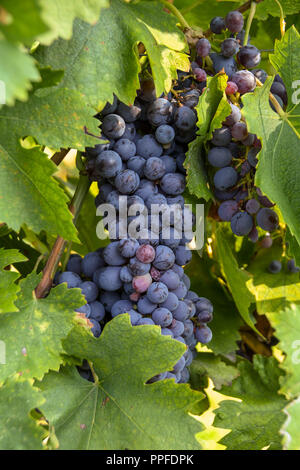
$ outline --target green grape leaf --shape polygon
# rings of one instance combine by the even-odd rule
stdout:
[[[286,355],[284,360],[281,364],[281,368],[286,372],[286,376],[284,376],[280,382],[281,384],[281,388],[280,392],[284,394],[289,399],[297,397],[299,395],[300,385],[300,304],[291,304],[290,307],[275,313],[269,314],[268,317],[272,326],[275,330],[275,335],[279,340],[278,348],[283,351]]]
[[[44,401],[42,394],[38,389],[32,386],[30,382],[19,377],[10,377],[0,388],[1,397],[0,408],[1,421],[0,438],[0,450],[42,450],[42,440],[44,433],[43,429],[29,414],[31,410],[41,406]]]
[[[287,405],[284,411],[286,412],[287,418],[282,428],[281,432],[284,436],[283,441],[285,451],[286,450],[300,450],[300,430],[299,426],[300,418],[300,398]]]
[[[278,394],[279,378],[282,373],[278,367],[278,364],[274,358],[267,358],[260,356],[254,356],[253,364],[245,361],[241,361],[238,366],[240,376],[233,383],[231,387],[225,387],[220,391],[224,395],[238,399],[240,401],[226,400],[219,404],[220,407],[215,411],[216,417],[213,425],[223,428],[231,429],[231,433],[225,436],[220,442],[227,446],[227,450],[261,450],[264,448],[271,450],[277,450],[281,449],[281,438],[279,431],[285,419],[283,409],[287,402],[284,398]]]
[[[247,324],[257,332],[253,322],[255,322],[250,310],[251,304],[255,303],[255,298],[248,288],[247,283],[251,278],[250,274],[243,269],[239,268],[237,261],[232,250],[232,238],[229,234],[229,231],[220,224],[219,225],[216,231],[216,244],[217,258],[220,264],[221,270],[237,307],[242,317]]]
[[[100,381],[92,383],[81,378],[75,368],[64,367],[59,373],[48,373],[39,385],[47,401],[41,409],[54,428],[62,449],[136,449],[140,450],[147,449],[200,449],[194,435],[204,427],[187,414],[192,405],[203,398],[203,394],[191,390],[188,384],[176,385],[173,380],[145,384],[149,379],[159,373],[171,369],[184,351],[184,347],[181,343],[161,335],[159,327],[149,326],[131,327],[129,317],[126,313],[117,317],[106,325],[99,339],[95,339],[85,328],[75,328],[63,344],[69,354],[90,360]]]
[[[263,146],[259,158],[259,162],[255,181],[257,186],[277,204],[292,233],[300,243],[300,204],[298,175],[300,171],[300,162],[298,156],[300,120],[300,104],[293,104],[293,83],[299,78],[300,68],[299,64],[300,56],[300,36],[293,26],[285,35],[281,41],[277,41],[275,47],[275,54],[270,57],[273,64],[283,77],[288,91],[289,103],[286,113],[281,117],[270,108],[269,101],[269,95],[272,79],[268,79],[263,88],[256,89],[253,93],[245,95],[243,99],[243,113],[250,131],[262,139]]]
[[[75,148],[79,150],[83,150],[88,146],[93,146],[98,143],[97,138],[100,132],[98,127],[99,121],[93,117],[94,113],[86,104],[79,92],[73,90],[46,88],[37,90],[26,103],[17,102],[14,107],[9,107],[5,106],[0,109],[0,137],[3,147],[9,148],[11,141],[15,144],[15,139],[11,137],[13,134],[18,138],[29,135],[35,137],[40,145],[44,145],[54,149],[67,148]]]
[[[278,3],[273,0],[264,0],[262,4],[257,4],[256,17],[263,20],[267,19],[269,15],[276,17],[281,17],[281,11]],[[283,10],[284,16],[299,13],[300,7],[300,0],[280,0],[280,4]],[[278,24],[278,30],[279,28],[279,22]]]
[[[8,151],[0,144],[0,206],[1,220],[5,221],[10,227],[17,231],[25,223],[37,233],[44,229],[53,235],[59,235],[68,240],[78,241],[72,215],[67,206],[68,199],[64,192],[59,186],[58,182],[51,177],[57,168],[37,146],[30,149],[25,149],[17,142],[13,146],[11,141]]]
[[[15,301],[17,297],[17,294],[20,289],[18,285],[15,282],[20,276],[18,272],[3,269],[12,264],[24,261],[27,259],[20,253],[16,250],[5,250],[0,247],[0,314],[7,312],[14,312],[18,310],[15,305]]]
[[[53,0],[50,2],[46,0],[39,0],[40,7],[42,8],[41,16],[45,24],[49,27],[49,31],[43,34],[40,34],[38,38],[41,43],[45,44],[49,44],[58,37],[66,39],[70,39],[72,35],[72,26],[75,18],[80,18],[88,23],[94,24],[97,22],[101,10],[109,6],[109,0],[72,0],[71,2],[68,0]]]
[[[46,32],[48,28],[41,18],[41,9],[38,0],[14,0],[13,2],[10,0],[1,0],[2,16],[2,20],[0,23],[0,29],[5,37],[11,42],[23,42],[29,45],[30,41],[37,37],[39,35]]]
[[[0,67],[0,106],[6,104],[10,106],[13,105],[16,99],[24,101],[28,98],[28,90],[31,90],[31,81],[39,81],[40,77],[33,58],[23,51],[16,45],[11,43],[4,39],[0,39],[0,55],[2,63],[6,65]]]
[[[205,91],[200,97],[199,102],[196,108],[198,116],[198,121],[197,125],[198,129],[196,139],[189,144],[189,148],[184,165],[187,171],[187,185],[190,193],[195,195],[199,198],[203,198],[207,201],[213,197],[209,186],[208,177],[205,167],[205,150],[204,145],[208,140],[212,138],[212,134],[214,130],[221,127],[222,123],[231,111],[230,105],[228,103],[224,92],[227,85],[227,76],[224,74],[219,74],[208,80],[208,85]]]
[[[193,388],[196,383],[201,383],[204,377],[209,377],[213,382],[216,390],[220,390],[224,385],[229,386],[231,385],[233,380],[239,376],[239,372],[235,366],[231,365],[227,365],[220,357],[215,355],[211,353],[199,352],[196,357],[192,363],[190,368],[191,376],[191,381]]]
[[[272,249],[261,249],[253,261],[248,268],[249,272],[252,274],[252,278],[247,282],[247,286],[256,299],[257,310],[259,314],[275,314],[285,309],[291,303],[299,302],[300,298],[300,283],[299,274],[293,274],[288,271],[284,261],[282,271],[275,275],[270,273],[267,269],[272,260],[281,260],[282,252],[282,247],[278,244],[273,244]]]
[[[215,354],[220,354],[225,355],[234,353],[237,348],[237,341],[240,340],[239,329],[242,324],[242,320],[232,299],[222,287],[216,278],[212,274],[214,267],[213,263],[205,257],[201,258],[195,254],[190,264],[186,267],[185,271],[191,280],[191,289],[201,296],[206,297],[212,301],[214,309],[214,316],[213,320],[209,325],[213,333],[212,339],[208,346]]]
[[[79,20],[74,21],[73,36],[68,42],[60,38],[47,48],[41,47],[37,49],[36,56],[43,65],[50,65],[55,69],[64,69],[65,73],[62,86],[80,91],[90,105],[98,110],[102,108],[107,101],[112,102],[114,92],[120,100],[128,104],[133,103],[136,95],[136,90],[140,87],[138,75],[140,68],[137,49],[137,43],[142,42],[146,49],[156,88],[157,95],[169,90],[173,80],[177,77],[176,67],[188,70],[189,66],[188,56],[184,54],[186,47],[184,35],[176,26],[176,19],[162,10],[162,5],[155,2],[124,3],[118,0],[112,0],[110,7],[102,11],[99,21],[92,25]]]
[[[50,294],[45,299],[37,299],[34,294],[34,290],[40,279],[40,275],[32,274],[20,282],[21,290],[16,301],[17,313],[6,313],[1,315],[1,338],[6,344],[6,364],[2,364],[0,368],[0,382],[15,372],[27,378],[41,378],[50,369],[57,370],[62,362],[61,355],[64,351],[62,345],[62,339],[66,337],[75,324],[75,309],[84,304],[84,299],[79,289],[67,289],[66,285],[62,284],[51,290]]]

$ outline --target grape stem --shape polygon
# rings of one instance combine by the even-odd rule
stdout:
[[[256,1],[252,1],[251,3],[249,15],[247,21],[245,32],[244,41],[243,39],[243,44],[245,47],[248,43],[249,35],[251,27],[256,11],[257,4]]]
[[[176,16],[179,21],[181,25],[184,29],[191,29],[189,25],[183,16],[177,8],[171,3],[167,0],[160,0],[160,4],[161,3],[166,6],[166,8]]]
[[[54,244],[44,269],[42,278],[35,290],[35,294],[36,298],[41,298],[45,297],[51,288],[54,275],[60,259],[63,253],[66,243],[66,241],[60,236],[58,236]],[[73,197],[70,203],[69,208],[74,217],[73,218],[74,226],[76,224],[81,207],[85,197],[88,192],[91,183],[88,178],[88,177],[81,174]]]
[[[274,107],[276,111],[282,119],[283,118],[285,117],[285,113],[283,109],[282,109],[280,105],[272,93],[270,91],[269,96],[270,100]],[[263,83],[258,79],[256,77],[256,82],[259,87],[263,87]]]
[[[91,370],[92,375],[94,380],[95,385],[98,385],[99,383],[99,379],[94,369],[93,364],[91,361],[87,361]]]

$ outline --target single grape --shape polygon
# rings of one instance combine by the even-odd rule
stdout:
[[[121,158],[117,152],[110,150],[101,152],[97,157],[95,161],[95,166],[99,172],[102,177],[107,178],[115,177],[122,169],[122,162]]]
[[[116,114],[108,114],[103,118],[102,125],[102,130],[103,132],[108,138],[117,139],[122,137],[125,131],[125,123],[124,119],[120,116]]]
[[[140,179],[137,173],[131,170],[127,169],[122,171],[116,176],[115,181],[115,185],[118,190],[123,194],[131,194],[138,188],[140,183]]]
[[[183,322],[188,319],[189,315],[189,309],[187,303],[181,300],[179,300],[178,305],[178,307],[172,312],[175,319],[180,321]]]
[[[139,247],[139,244],[137,240],[130,238],[126,238],[128,239],[124,239],[120,240],[119,245],[119,250],[121,254],[121,256],[127,258],[133,258],[136,252]]]
[[[239,43],[236,39],[232,38],[228,38],[223,41],[221,45],[221,51],[224,57],[230,57],[234,55],[239,51],[239,47],[240,47]]]
[[[143,293],[147,291],[149,287],[152,283],[152,278],[150,274],[148,272],[147,274],[139,276],[135,276],[132,281],[132,285],[135,291],[139,293]]]
[[[261,244],[262,248],[268,249],[272,247],[273,243],[273,239],[269,236],[266,236],[266,237],[262,239]]]
[[[79,275],[81,274],[81,270],[82,268],[81,263],[82,265],[82,259],[80,255],[78,255],[72,254],[70,257],[66,266],[67,271],[70,271]]]
[[[256,220],[259,227],[266,231],[271,232],[273,232],[278,227],[279,221],[278,215],[272,210],[268,208],[261,208],[258,213]]]
[[[232,155],[229,149],[225,147],[214,147],[210,149],[208,153],[207,158],[210,164],[215,167],[220,168],[228,166],[231,163],[232,159]]]
[[[238,203],[234,200],[227,200],[229,201],[224,201],[220,206],[218,210],[218,214],[221,220],[223,221],[227,221],[227,222],[231,221],[232,217],[238,212],[239,208]]]
[[[177,288],[179,286],[180,280],[178,274],[171,269],[166,271],[160,276],[161,283],[162,281],[168,288],[169,289],[173,290]]]
[[[163,303],[167,298],[168,296],[168,289],[166,285],[161,282],[155,282],[153,283],[152,283],[147,292],[147,296],[150,301],[151,302],[155,304]]]
[[[223,17],[219,17],[217,16],[212,19],[210,23],[210,28],[213,34],[220,34],[226,29],[225,20]]]
[[[264,84],[268,77],[268,76],[267,72],[262,69],[256,69],[251,71],[258,80]]]
[[[210,342],[212,338],[212,332],[210,328],[205,325],[206,326],[197,327],[195,331],[195,336],[197,340],[198,341],[203,344],[206,344]]]
[[[223,128],[217,129],[213,132],[213,137],[211,141],[213,145],[220,147],[225,147],[230,143],[231,139],[231,134],[230,129],[226,127],[221,127]]]
[[[87,318],[89,318],[91,314],[91,307],[88,303],[80,307],[75,310],[76,312],[84,314]]]
[[[205,38],[202,38],[197,41],[196,46],[197,55],[201,57],[207,57],[209,54],[211,49],[211,45],[209,41]]]
[[[115,303],[119,300],[120,300],[120,295],[116,292],[104,292],[100,293],[100,300],[106,311],[106,312],[110,313],[113,305]]]
[[[177,309],[179,301],[177,296],[172,292],[169,292],[167,299],[162,303],[161,302],[160,306],[167,309],[172,312]]]
[[[132,281],[133,277],[127,266],[123,266],[120,271],[120,278],[122,282],[128,283]]]
[[[186,286],[183,281],[180,281],[179,286],[175,289],[171,291],[178,297],[179,300],[185,299],[184,298],[186,295],[188,290]]]
[[[289,261],[288,259],[287,266],[288,269],[291,273],[296,274],[294,273],[299,273],[300,269],[300,268],[296,266],[296,264],[295,259],[290,259]]]
[[[175,252],[176,262],[179,266],[184,266],[188,264],[191,260],[192,259],[192,255],[191,250],[188,249],[184,246],[179,246],[176,250]],[[181,279],[183,275],[184,274],[182,274]]]
[[[147,160],[145,165],[144,168],[144,174],[146,178],[152,181],[155,181],[163,177],[163,176],[166,172],[166,170],[165,166],[163,162],[160,158],[154,157],[152,157]]]
[[[163,245],[159,245],[156,249],[156,253],[155,258],[153,262],[153,266],[159,270],[165,271],[169,269],[174,265],[175,261],[175,256],[173,251],[168,247]]]
[[[256,87],[256,81],[254,76],[250,71],[246,70],[242,70],[237,72],[229,79],[233,82],[238,86],[238,90],[240,94],[243,94],[254,91]]]
[[[143,315],[151,314],[157,307],[157,305],[156,303],[152,303],[146,296],[139,298],[137,305],[138,311]]]
[[[224,68],[225,72],[231,81],[231,77],[237,72],[237,64],[233,56],[227,58],[222,55],[223,54],[212,53],[210,56],[213,62],[213,64],[214,70],[216,74],[220,72]]]
[[[145,201],[146,201],[149,196],[158,193],[158,188],[153,182],[146,179],[141,179],[139,187],[134,194],[140,197]]]
[[[185,360],[182,356],[176,364],[174,365],[173,372],[174,373],[176,374],[180,372],[184,369],[185,365]]]
[[[164,328],[165,328],[171,325],[173,318],[172,314],[168,309],[164,308],[158,308],[153,311],[152,315],[152,319],[156,325],[158,325]]]
[[[233,138],[239,141],[243,140],[248,134],[247,125],[243,122],[238,122],[234,124],[231,130],[231,134]]]
[[[94,301],[89,304],[91,312],[90,313],[89,318],[91,318],[99,322],[103,321],[105,317],[105,309],[103,305],[103,304],[98,301]]]
[[[251,231],[253,227],[253,220],[251,216],[246,212],[238,212],[232,217],[231,222],[231,228],[233,233],[238,236],[243,236],[248,235]]]
[[[111,313],[112,317],[114,317],[121,314],[129,312],[133,307],[133,305],[131,301],[125,300],[120,300],[118,301],[112,305],[111,309]]]
[[[177,166],[176,161],[174,158],[168,155],[162,155],[164,156],[160,157],[166,169],[166,173],[175,173],[176,171]]]
[[[207,75],[204,69],[197,67],[193,69],[193,72],[196,80],[201,83],[204,82],[206,82],[207,79]]]
[[[157,127],[164,124],[168,124],[171,119],[172,111],[172,107],[171,103],[167,100],[163,98],[158,98],[150,104],[149,109],[148,107],[147,117],[151,125]]]
[[[125,264],[126,263],[126,259],[120,254],[120,246],[118,241],[114,241],[116,242],[111,242],[109,245],[104,248],[103,253],[103,258],[105,262],[109,265],[114,266],[121,266]]]
[[[102,290],[111,291],[115,291],[121,288],[122,284],[122,282],[120,279],[120,267],[108,266],[109,267],[105,267],[98,277],[98,285]]]
[[[140,138],[136,144],[136,154],[146,159],[150,158],[151,157],[159,157],[161,156],[163,152],[163,148],[157,141],[154,136],[150,134],[145,134],[141,139]]]
[[[151,264],[147,263],[143,263],[139,261],[136,257],[134,257],[130,259],[129,265],[129,269],[133,276],[142,276],[150,272]]]
[[[249,214],[253,215],[257,213],[259,211],[260,207],[260,203],[255,199],[251,199],[247,201],[246,206],[246,210]]]
[[[183,193],[185,189],[186,183],[184,175],[177,173],[168,173],[163,176],[163,177],[160,182],[160,186],[161,188],[167,195],[176,196]]]
[[[70,288],[74,288],[79,287],[82,281],[79,275],[73,272],[68,271],[64,271],[66,272],[61,273],[58,278],[58,284],[67,283],[67,287]]]
[[[223,191],[221,190],[226,190],[232,187],[237,183],[238,179],[238,174],[234,168],[230,167],[224,167],[217,171],[214,176],[214,184],[217,189]]]
[[[210,312],[206,310],[202,310],[197,316],[198,319],[200,323],[206,323],[204,324],[211,322],[213,318],[213,314]]]
[[[154,321],[150,318],[146,317],[142,317],[137,323],[137,325],[155,325]]]
[[[268,271],[272,274],[278,274],[282,269],[282,265],[280,261],[275,260],[271,262],[268,267]]]
[[[169,327],[172,332],[175,338],[181,335],[184,331],[184,323],[178,320],[173,319],[171,326]]]
[[[131,156],[127,162],[127,168],[137,173],[141,179],[144,175],[144,168],[146,161],[143,157],[137,156],[133,156],[132,158]]]
[[[231,103],[229,103],[231,107],[231,114],[228,116],[227,117],[225,121],[225,125],[230,126],[232,126],[240,121],[241,117],[241,112],[238,106],[235,105]]]
[[[193,110],[186,106],[180,106],[176,111],[174,117],[174,121],[177,128],[178,129],[186,133],[193,129],[196,124],[197,120],[197,116]]]
[[[175,137],[175,132],[173,128],[169,125],[161,125],[156,129],[155,134],[156,139],[160,144],[165,145],[171,144]]]
[[[242,66],[243,65],[247,69],[256,67],[260,62],[261,60],[261,56],[260,52],[255,46],[251,45],[246,45],[241,48],[237,55],[238,60]]]
[[[226,95],[233,95],[237,93],[238,91],[238,87],[235,82],[229,81],[228,80],[226,89],[225,91]]]
[[[251,242],[253,243],[257,243],[257,242],[259,238],[259,234],[257,229],[254,225],[248,236]]]
[[[238,33],[242,31],[244,24],[244,20],[243,16],[238,10],[229,12],[225,18],[225,24],[228,29],[231,33]]]
[[[80,286],[79,286],[85,298],[88,303],[93,302],[97,299],[99,291],[97,286],[94,282],[90,281],[85,281],[80,284]]]
[[[113,150],[119,154],[123,161],[127,161],[129,158],[133,157],[136,153],[136,148],[135,143],[128,139],[122,138],[115,143]]]

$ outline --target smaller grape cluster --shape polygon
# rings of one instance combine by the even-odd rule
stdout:
[[[269,265],[268,267],[268,271],[272,274],[279,274],[282,270],[283,266],[281,261],[277,260],[273,260]],[[297,265],[296,267],[296,263],[295,259],[289,259],[287,262],[287,270],[292,274],[296,274],[300,272],[300,269]]]
[[[211,21],[210,28],[213,35],[231,35],[222,41],[219,53],[211,52],[211,45],[208,39],[202,37],[196,44],[197,58],[192,64],[193,73],[198,77],[204,77],[205,71],[199,66],[208,67],[206,58],[210,58],[215,73],[219,72],[224,69],[229,78],[226,90],[227,99],[231,109],[230,115],[226,118],[221,127],[215,130],[207,150],[207,162],[216,200],[219,201],[218,216],[223,221],[230,222],[232,231],[236,236],[248,236],[251,241],[255,243],[259,238],[257,226],[266,232],[272,232],[277,229],[279,222],[278,214],[271,208],[275,205],[261,192],[260,188],[254,186],[255,174],[258,161],[257,157],[261,149],[261,143],[257,136],[248,132],[247,125],[241,113],[242,104],[239,98],[245,94],[253,92],[257,85],[257,80],[264,84],[268,76],[264,70],[257,68],[261,60],[261,53],[255,46],[250,44],[250,37],[247,45],[243,45],[245,36],[243,15],[238,11],[230,11],[226,18],[216,17]],[[277,74],[270,90],[283,110],[287,104],[287,93],[283,81]],[[276,110],[271,102],[269,104]]]

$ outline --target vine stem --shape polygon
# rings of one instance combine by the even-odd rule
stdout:
[[[93,364],[91,361],[87,361],[91,370],[95,385],[98,385],[99,383],[99,379],[94,369]]]
[[[281,3],[280,4],[279,0],[275,0],[275,1],[278,5],[280,10],[280,26],[281,36],[283,37],[285,33],[285,30],[286,24],[283,9]]]
[[[249,35],[251,27],[256,11],[257,4],[256,1],[252,1],[251,3],[249,15],[248,17],[246,26],[244,39],[243,44],[245,47],[248,43]]]
[[[168,0],[159,0],[160,2],[161,3],[166,6],[166,8],[170,11],[176,16],[179,21],[181,25],[184,29],[191,29],[189,25],[182,14],[180,12],[173,4],[168,2]]]
[[[281,107],[280,105],[273,94],[270,91],[269,96],[270,100],[274,107],[276,111],[282,119],[283,118],[286,116],[286,115],[284,111]],[[263,87],[263,83],[260,80],[256,78],[256,82],[259,87]]]
[[[61,236],[58,236],[54,244],[44,269],[42,278],[35,290],[35,294],[36,298],[43,298],[49,291],[51,287],[53,278],[58,264],[64,250],[66,242]],[[81,207],[85,197],[89,189],[91,183],[88,178],[88,177],[84,175],[80,175],[79,181],[77,186],[73,197],[70,203],[69,208],[74,217],[73,220],[75,226],[76,224]]]

